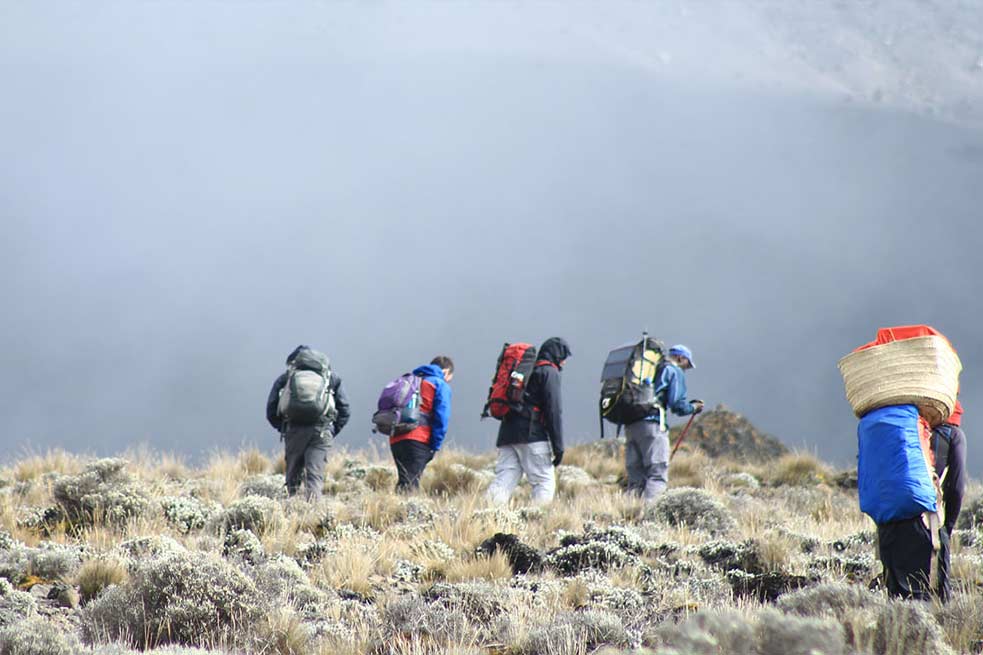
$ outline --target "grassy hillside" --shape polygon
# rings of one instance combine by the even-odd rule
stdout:
[[[653,507],[625,496],[620,489],[621,462],[611,441],[572,448],[559,470],[559,497],[547,508],[529,507],[526,486],[508,508],[488,508],[481,494],[492,475],[494,456],[442,451],[426,472],[421,495],[401,497],[391,493],[396,473],[388,459],[337,451],[329,458],[325,500],[314,505],[284,497],[281,459],[252,450],[214,455],[204,468],[191,468],[172,456],[137,451],[116,459],[91,460],[61,452],[26,458],[0,471],[0,654],[129,653],[130,649],[187,652],[423,654],[427,653],[572,654],[597,652],[716,653],[870,653],[979,652],[983,631],[981,540],[972,519],[979,506],[971,503],[955,541],[954,574],[960,593],[947,608],[887,601],[881,592],[867,590],[877,571],[871,522],[858,512],[854,476],[833,470],[809,455],[787,454],[770,461],[741,464],[685,450],[671,464],[672,489]]]

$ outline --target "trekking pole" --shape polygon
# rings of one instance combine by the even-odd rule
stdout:
[[[670,461],[676,453],[684,439],[696,416],[695,413],[691,415],[689,420],[686,425],[682,431],[673,448],[670,455]]]

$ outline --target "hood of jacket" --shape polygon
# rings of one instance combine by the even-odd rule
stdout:
[[[436,377],[441,380],[444,380],[444,374],[442,369],[438,365],[432,364],[420,366],[413,370],[413,374],[420,377]]]
[[[572,353],[566,340],[558,337],[554,337],[546,340],[539,349],[538,355],[538,359],[549,361],[554,364],[561,369],[561,362],[570,357]]]

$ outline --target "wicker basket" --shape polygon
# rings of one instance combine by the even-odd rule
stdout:
[[[957,396],[962,365],[957,355],[944,337],[926,336],[890,342],[854,352],[841,359],[838,365],[844,380],[847,398],[857,416],[861,417],[872,410],[893,405],[912,404],[918,406],[923,417],[933,426],[942,423],[953,411]]]

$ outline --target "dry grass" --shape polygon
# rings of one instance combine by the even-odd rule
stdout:
[[[493,581],[510,579],[513,573],[507,558],[500,552],[496,550],[490,557],[470,557],[454,561],[443,570],[443,578],[449,582],[482,581]]]
[[[368,539],[354,537],[339,542],[337,552],[327,555],[313,571],[311,575],[312,581],[323,584],[334,590],[346,590],[368,597],[374,595],[377,578],[377,569],[383,562],[379,552],[378,544]]]
[[[475,557],[476,546],[497,532],[509,533],[542,552],[558,547],[560,531],[582,535],[588,527],[627,526],[652,545],[671,544],[675,550],[668,556],[654,547],[626,565],[582,576],[560,578],[554,569],[525,579],[542,585],[529,601],[509,604],[502,617],[511,622],[510,638],[521,639],[565,612],[623,611],[600,605],[605,593],[627,595],[645,588],[645,611],[653,616],[683,616],[697,609],[729,608],[751,615],[762,607],[754,600],[733,601],[722,572],[710,570],[694,551],[712,537],[694,528],[666,526],[644,501],[624,494],[616,481],[623,468],[623,454],[610,443],[570,447],[563,463],[582,468],[595,480],[544,508],[528,508],[529,487],[521,487],[507,508],[490,508],[482,495],[495,454],[475,455],[443,450],[427,469],[421,494],[413,499],[393,493],[394,473],[390,462],[335,448],[327,461],[328,497],[313,507],[299,500],[277,501],[284,517],[259,536],[266,556],[300,557],[313,542],[320,549],[307,572],[311,585],[333,599],[310,614],[285,608],[265,613],[256,637],[266,644],[264,653],[348,653],[352,654],[515,652],[516,644],[462,643],[415,633],[380,641],[380,626],[371,613],[389,597],[421,593],[438,581],[510,593],[512,570],[504,553]],[[874,528],[858,510],[856,495],[828,485],[830,470],[812,455],[796,453],[759,467],[711,459],[701,452],[679,452],[670,469],[670,485],[699,487],[729,509],[736,527],[721,538],[736,542],[752,539],[765,570],[806,574],[813,556],[802,551],[803,538],[820,542],[829,554],[829,543]],[[53,501],[46,475],[79,472],[87,459],[58,451],[29,457],[0,471],[0,478],[26,484],[0,492],[0,528],[31,547],[43,541],[86,545],[85,560],[73,578],[87,603],[113,584],[126,584],[126,570],[115,551],[121,540],[152,535],[168,536],[194,552],[222,553],[224,534],[210,522],[185,534],[164,519],[158,506],[115,527],[98,514],[93,525],[75,533],[56,526],[49,537],[19,526],[18,519],[26,510],[48,507]],[[251,476],[279,471],[281,458],[252,449],[238,453],[215,453],[197,470],[178,458],[138,448],[128,454],[128,472],[151,497],[186,495],[227,506],[238,498],[240,485]],[[959,604],[938,612],[950,644],[965,653],[974,646],[983,609],[977,594],[983,583],[981,547],[964,547],[953,553],[953,574],[961,589]],[[764,482],[763,488],[734,489],[719,481],[725,473],[750,472]],[[337,624],[337,630],[307,638],[314,617]],[[560,640],[550,646],[582,652],[584,643]],[[350,591],[361,598],[341,604],[332,591]],[[842,568],[829,565],[825,578],[843,577]],[[698,580],[687,584],[690,568]]]
[[[87,603],[98,596],[103,590],[112,585],[122,585],[130,578],[125,564],[117,559],[109,558],[98,558],[85,561],[75,577],[74,583],[78,588],[83,603]]]
[[[688,452],[680,450],[671,462],[669,473],[669,487],[691,487],[700,488],[704,487],[710,464],[709,458],[700,450]]]
[[[77,474],[82,468],[82,461],[80,457],[59,449],[55,449],[43,454],[34,454],[21,459],[14,465],[12,473],[13,479],[19,482],[26,482],[36,480],[49,473],[70,474]]]
[[[778,459],[759,469],[759,477],[767,483],[773,486],[803,486],[814,485],[831,480],[833,471],[813,454],[804,452],[794,452],[782,456]]]

